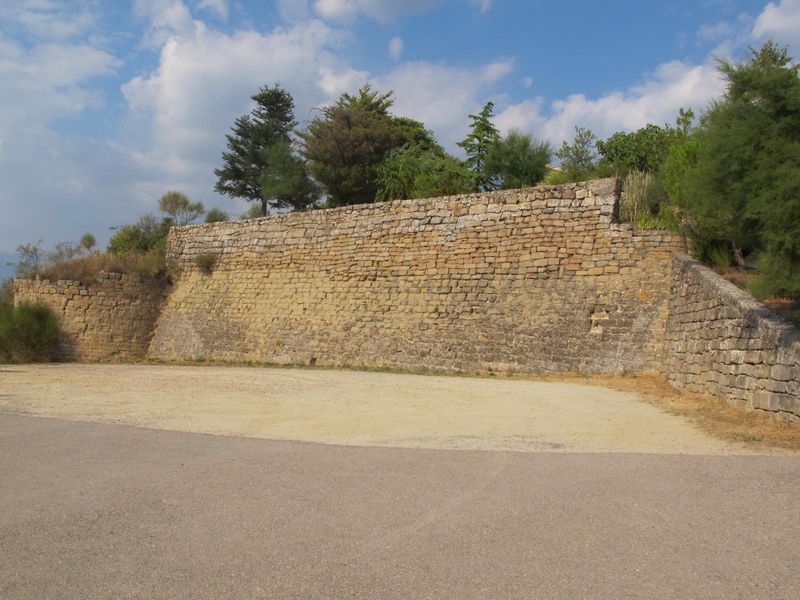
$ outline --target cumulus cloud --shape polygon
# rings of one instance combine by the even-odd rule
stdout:
[[[770,2],[759,15],[753,29],[753,37],[759,41],[769,37],[780,43],[789,45],[796,54],[800,49],[800,0],[781,0],[777,3]]]
[[[454,150],[455,142],[465,137],[468,127],[468,114],[479,110],[498,82],[513,70],[513,60],[500,60],[476,67],[456,67],[446,63],[414,62],[405,63],[385,75],[374,79],[378,89],[390,89],[395,91],[395,104],[393,109],[395,113],[420,120],[435,131],[442,143]]]
[[[399,59],[403,51],[404,47],[404,43],[402,38],[398,36],[394,36],[390,41],[388,47],[388,51],[391,58],[395,60]]]
[[[26,46],[0,36],[0,136],[0,178],[5,184],[1,207],[4,217],[0,222],[0,252],[11,252],[17,244],[37,240],[20,237],[31,231],[46,232],[72,225],[78,228],[72,221],[86,218],[90,203],[78,205],[74,200],[94,189],[94,179],[88,171],[94,164],[91,157],[102,152],[89,152],[85,143],[75,139],[67,140],[52,128],[59,120],[77,117],[86,112],[104,106],[105,98],[94,86],[97,79],[112,75],[122,62],[106,51],[81,43],[72,43],[63,40],[64,30],[48,28],[50,40]]]
[[[388,22],[402,16],[421,13],[438,5],[440,0],[407,0],[400,2],[393,0],[315,0],[313,5],[314,9],[319,16],[327,20],[332,20],[347,23],[353,22],[357,16],[362,14],[372,19],[382,22]]]
[[[296,116],[301,123],[311,118],[315,107],[333,100],[344,91],[355,89],[366,80],[367,74],[351,67],[336,57],[335,50],[340,42],[341,34],[319,21],[309,21],[267,33],[244,31],[228,34],[205,27],[195,27],[191,34],[174,36],[164,44],[157,69],[148,75],[135,77],[123,85],[123,93],[130,110],[132,123],[130,130],[143,132],[134,156],[138,164],[150,174],[148,180],[141,182],[136,192],[140,198],[155,198],[168,187],[179,187],[198,200],[215,201],[213,169],[219,165],[226,134],[236,118],[252,109],[250,98],[261,86],[278,82],[294,96],[296,103]]]
[[[620,130],[634,130],[648,123],[661,124],[673,121],[680,107],[690,107],[699,111],[706,107],[710,101],[721,94],[724,86],[713,64],[691,65],[676,61],[659,65],[653,74],[642,83],[623,91],[617,91],[595,98],[590,98],[583,94],[577,94],[552,102],[546,111],[542,98],[535,98],[507,106],[498,113],[497,122],[503,132],[515,127],[533,132],[558,144],[563,140],[572,138],[575,126],[589,127],[602,138]]]
[[[146,20],[147,24],[143,37],[143,44],[155,48],[159,48],[172,38],[178,36],[185,37],[193,35],[197,31],[205,30],[206,28],[202,21],[194,19],[187,5],[180,0],[134,0],[134,13],[139,17]]]
[[[86,6],[81,2],[65,3],[54,0],[4,0],[0,5],[0,29],[7,28],[18,28],[37,37],[50,40],[71,38],[86,32],[94,25],[94,18]]]

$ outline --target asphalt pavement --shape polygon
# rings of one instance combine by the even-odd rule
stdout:
[[[216,436],[0,414],[0,599],[211,598],[800,598],[800,457],[553,453],[353,447]]]

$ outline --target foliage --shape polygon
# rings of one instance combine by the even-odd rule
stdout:
[[[254,204],[250,206],[247,212],[246,212],[240,216],[240,220],[246,220],[259,218],[263,217],[261,206]]]
[[[679,146],[668,156],[664,172],[667,185],[699,253],[723,242],[730,246],[739,266],[744,266],[743,256],[750,251],[759,251],[762,280],[758,287],[761,292],[800,297],[800,281],[795,274],[800,272],[800,137],[800,82],[797,65],[793,64],[786,50],[769,41],[760,50],[752,50],[749,58],[743,63],[721,62],[719,68],[727,80],[727,90],[724,98],[713,104],[703,117],[700,126],[683,145]]]
[[[264,198],[270,198],[276,201],[279,206],[290,206],[296,210],[302,210],[314,206],[319,198],[319,190],[307,173],[306,166],[302,159],[293,152],[291,144],[285,141],[280,141],[264,150],[265,155],[264,166],[259,180]]]
[[[162,249],[155,249],[145,252],[133,251],[120,256],[109,252],[96,252],[63,262],[48,262],[41,266],[35,274],[42,278],[56,281],[62,280],[90,281],[95,279],[100,272],[125,273],[146,277],[161,277],[166,275],[165,255]]]
[[[597,155],[595,149],[597,139],[594,133],[589,129],[575,126],[576,134],[571,145],[564,141],[560,150],[555,153],[556,157],[560,159],[563,175],[569,181],[580,181],[591,177],[595,169],[597,161]]]
[[[294,118],[294,103],[291,95],[277,84],[272,87],[263,87],[252,98],[256,105],[249,114],[237,118],[230,134],[226,135],[227,150],[223,152],[223,167],[214,171],[217,178],[215,189],[218,193],[261,203],[262,215],[266,215],[270,206],[281,208],[294,207],[286,198],[282,199],[265,196],[261,187],[261,174],[267,166],[268,153],[265,151],[278,142],[290,143],[290,135],[297,123]]]
[[[516,129],[512,129],[502,138],[498,137],[491,146],[486,157],[485,171],[490,184],[493,189],[515,189],[533,186],[543,180],[547,173],[552,154],[552,148],[548,142],[537,142],[531,134],[522,133]]]
[[[90,233],[85,233],[80,240],[80,245],[85,251],[90,252],[96,245],[96,239],[94,235]]]
[[[639,216],[648,211],[647,202],[647,192],[652,183],[654,177],[651,173],[639,171],[631,171],[623,180],[619,209],[619,217],[620,221],[628,223],[636,223]]]
[[[185,225],[193,221],[206,212],[201,202],[191,203],[188,197],[184,194],[178,191],[171,190],[165,193],[159,201],[159,210],[167,215],[175,225]]]
[[[18,260],[15,266],[15,276],[18,278],[28,278],[32,276],[44,261],[44,252],[41,246],[42,240],[40,239],[36,244],[22,244],[17,246],[16,251]]]
[[[143,215],[136,224],[131,224],[120,227],[110,241],[108,247],[109,252],[118,256],[123,256],[133,252],[146,253],[152,251],[163,251],[166,245],[166,240],[171,224],[169,219],[159,220],[151,215]]]
[[[23,303],[16,306],[8,304],[0,305],[0,362],[24,363],[53,361],[56,353],[60,337],[59,330],[55,316],[50,309],[42,305]]]
[[[472,121],[470,128],[470,132],[465,139],[456,144],[464,149],[467,157],[466,162],[468,168],[473,174],[475,192],[491,189],[491,177],[487,170],[487,159],[493,147],[500,138],[498,130],[491,121],[494,104],[490,101],[486,103],[480,113],[468,116]]]
[[[210,274],[216,264],[218,258],[217,254],[213,253],[203,253],[198,255],[195,259],[195,264],[202,272],[206,274]]]
[[[661,176],[639,171],[631,171],[623,179],[619,213],[620,221],[635,224],[639,230],[661,230],[680,231],[680,224],[672,208],[669,204],[669,199]]]
[[[13,304],[14,297],[13,286],[13,279],[9,278],[4,280],[0,284],[0,309],[5,306],[9,306]]]
[[[218,208],[211,208],[206,214],[205,223],[212,223],[229,221],[229,217],[228,213]]]
[[[306,131],[299,133],[303,143],[303,150],[311,175],[325,188],[330,206],[374,202],[378,190],[377,175],[378,168],[391,151],[402,147],[425,135],[424,126],[409,119],[394,117],[388,112],[392,105],[392,93],[380,93],[365,84],[356,95],[343,94],[334,105],[321,108],[320,115],[311,121]]]
[[[398,199],[433,197],[465,193],[473,189],[472,175],[461,161],[447,154],[443,150],[422,146],[410,146],[391,153],[377,169],[378,190],[375,198],[380,201]]]
[[[651,174],[657,173],[665,159],[671,140],[670,129],[649,124],[634,132],[617,132],[606,140],[597,140],[596,147],[604,162],[608,164],[616,175],[623,176],[633,171]]]
[[[797,263],[792,261],[784,255],[777,253],[761,252],[758,257],[756,264],[759,273],[758,277],[750,286],[752,292],[757,298],[762,299],[772,296],[789,297],[800,301],[800,271],[797,267]]]

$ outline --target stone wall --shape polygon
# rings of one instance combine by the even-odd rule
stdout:
[[[398,201],[282,215],[262,219],[172,228],[167,257],[178,267],[175,284],[161,315],[149,354],[158,359],[198,359],[369,367],[430,368],[453,371],[586,372],[654,370],[663,354],[673,250],[683,248],[681,238],[657,232],[634,233],[632,226],[615,223],[619,189],[614,179],[586,183],[421,200]],[[216,263],[210,270],[198,266],[211,257]]]
[[[166,291],[166,283],[146,278],[112,273],[101,273],[95,281],[84,283],[77,281],[30,280],[18,279],[14,281],[15,303],[25,302],[40,303],[49,306],[54,312],[62,329],[62,342],[59,349],[58,359],[92,361],[131,360],[145,358]]]
[[[732,403],[778,413],[787,418],[800,422],[800,332],[790,323],[784,320],[747,294],[706,267],[684,255],[675,254],[669,313],[667,322],[664,366],[667,379],[678,388],[695,393],[711,394]]]

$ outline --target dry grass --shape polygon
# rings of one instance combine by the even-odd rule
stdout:
[[[761,447],[770,447],[800,451],[800,425],[781,420],[768,413],[731,405],[712,397],[680,392],[667,383],[665,379],[656,375],[640,375],[628,376],[599,375],[595,376],[552,377],[552,381],[581,382],[639,394],[642,399],[666,412],[687,418],[706,433],[725,440]]]
[[[36,274],[43,279],[56,280],[70,280],[86,282],[95,279],[100,272],[119,273],[125,273],[143,276],[155,277],[163,275],[166,270],[165,262],[163,253],[153,251],[146,253],[132,253],[122,256],[118,256],[108,252],[96,252],[67,261],[48,264],[37,270]]]

